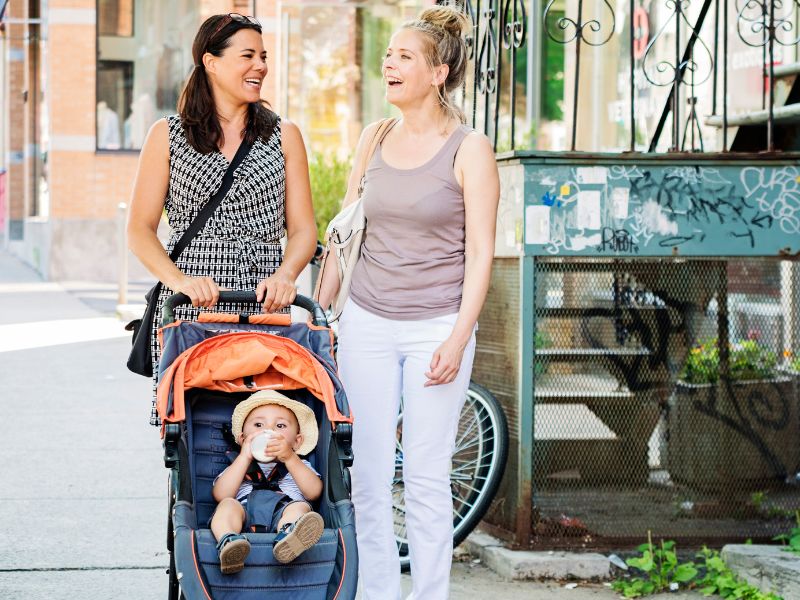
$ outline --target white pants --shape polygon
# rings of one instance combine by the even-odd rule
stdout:
[[[420,600],[446,600],[449,595],[449,580],[452,557],[453,511],[450,483],[451,461],[459,418],[470,379],[475,346],[474,333],[467,345],[457,377],[451,384],[424,387],[433,353],[451,333],[457,314],[423,320],[407,321],[391,320],[372,314],[348,300],[340,320],[338,354],[339,370],[354,417],[352,477],[361,582],[364,600],[399,600],[401,592],[399,559],[394,534],[391,488],[395,470],[395,444],[400,398],[403,397],[403,477],[405,489],[406,522],[412,569],[413,597]]]

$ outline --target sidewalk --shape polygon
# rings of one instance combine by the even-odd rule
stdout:
[[[9,600],[38,598],[95,600],[113,598],[160,599],[166,595],[166,474],[158,432],[148,425],[150,380],[129,373],[125,367],[131,336],[116,317],[116,289],[114,285],[42,283],[37,274],[6,253],[0,252],[0,377],[3,400],[0,404],[0,423],[4,424],[2,459],[4,479],[0,499],[0,599]],[[546,598],[578,600],[614,598],[618,595],[602,584],[582,584],[571,590],[558,583],[508,582],[486,567],[467,558],[453,564],[451,599],[463,600],[487,597],[512,600]],[[137,302],[148,285],[129,294]],[[404,590],[410,592],[410,577],[403,575]],[[670,599],[685,599],[696,595],[670,594]]]

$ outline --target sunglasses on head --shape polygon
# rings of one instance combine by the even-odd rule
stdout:
[[[253,16],[247,16],[237,13],[230,13],[221,19],[217,27],[209,39],[214,38],[225,26],[234,21],[244,24],[255,26],[260,33],[261,29],[261,24]]]

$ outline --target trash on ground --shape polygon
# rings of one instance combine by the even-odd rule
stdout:
[[[612,554],[607,557],[610,563],[614,565],[619,568],[627,571],[629,567],[617,554]]]

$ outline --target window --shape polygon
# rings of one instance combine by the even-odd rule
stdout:
[[[134,63],[130,61],[98,61],[97,83],[97,149],[116,150],[123,147],[130,148],[134,147],[131,135],[131,123],[130,119],[132,106],[133,72]]]
[[[193,38],[203,20],[213,14],[231,12],[233,3],[223,0],[209,0],[201,3],[186,0],[166,2],[159,0],[97,0],[98,55],[96,87],[97,111],[97,129],[96,146],[98,150],[139,150],[151,125],[158,119],[176,112],[178,99],[185,80],[193,67],[191,48]]]

